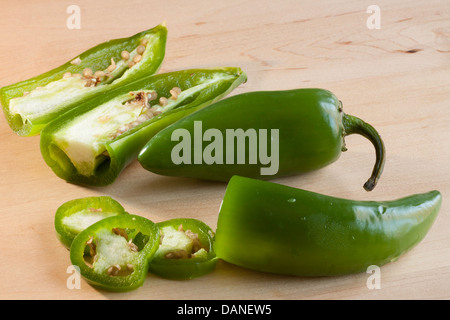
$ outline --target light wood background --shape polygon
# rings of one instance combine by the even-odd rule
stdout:
[[[191,281],[170,281],[149,275],[143,287],[128,293],[111,293],[96,290],[82,280],[81,289],[67,289],[69,254],[56,239],[53,222],[55,210],[63,203],[74,198],[97,195],[109,195],[119,201],[129,212],[144,216],[156,222],[177,217],[199,218],[215,229],[219,206],[226,188],[226,184],[158,176],[143,170],[137,162],[128,167],[113,185],[103,188],[88,188],[69,184],[56,177],[43,161],[39,149],[39,137],[22,138],[14,134],[0,118],[0,298],[9,299],[372,299],[450,299],[450,220],[448,200],[450,185],[450,1],[425,0],[391,1],[386,0],[368,1],[239,1],[133,1],[62,1],[0,1],[0,87],[26,79],[58,66],[84,50],[109,39],[128,36],[166,21],[169,31],[166,57],[160,72],[196,67],[239,66],[248,74],[248,82],[231,93],[304,87],[319,87],[331,90],[343,101],[345,112],[361,117],[376,127],[384,139],[387,150],[387,161],[383,175],[376,189],[368,194],[361,187],[370,174],[375,157],[372,145],[362,137],[352,136],[347,138],[348,151],[335,163],[317,172],[275,180],[283,184],[340,197],[373,200],[388,200],[434,189],[441,190],[444,200],[440,214],[426,238],[415,248],[397,261],[381,267],[381,288],[369,290],[366,284],[370,275],[365,273],[333,278],[307,278],[272,275],[243,269],[221,261],[213,273]],[[66,7],[76,3],[81,9],[81,30],[68,30]],[[381,28],[372,30],[367,27],[367,6],[377,4],[381,10]]]

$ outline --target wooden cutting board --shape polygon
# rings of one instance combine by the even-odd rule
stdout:
[[[2,1],[0,5],[0,86],[11,84],[50,70],[100,42],[133,34],[166,21],[169,31],[166,57],[160,72],[202,67],[239,66],[248,74],[248,81],[232,93],[305,87],[318,87],[331,90],[344,102],[344,111],[365,119],[378,129],[387,146],[387,161],[383,175],[376,189],[368,194],[361,186],[370,173],[375,157],[372,145],[360,136],[347,137],[348,151],[334,164],[313,173],[274,180],[279,183],[335,196],[363,200],[389,200],[434,189],[441,190],[444,200],[440,214],[427,236],[418,246],[395,262],[381,267],[380,289],[369,289],[370,273],[328,278],[307,278],[282,276],[251,271],[220,261],[214,273],[189,281],[170,281],[149,275],[143,287],[129,293],[112,293],[96,290],[82,280],[80,289],[67,288],[69,253],[56,239],[53,222],[55,210],[65,201],[86,196],[108,195],[116,199],[131,213],[144,216],[156,222],[177,217],[199,218],[215,229],[219,207],[227,184],[158,176],[142,169],[137,162],[130,165],[113,185],[102,188],[88,188],[70,184],[56,177],[43,161],[39,148],[39,137],[21,138],[11,131],[4,119],[0,121],[0,198],[0,298],[9,299],[357,299],[450,299],[450,207],[447,201],[450,189],[450,7],[447,1],[414,0],[406,1],[377,1],[380,21],[368,2],[354,1],[179,1],[75,1],[80,10],[80,29],[71,29],[69,1],[38,0],[23,2]]]

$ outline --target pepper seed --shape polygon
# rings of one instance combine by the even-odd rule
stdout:
[[[146,46],[148,43],[148,39],[147,38],[143,38],[140,42],[140,43],[142,46]]]
[[[140,55],[142,55],[144,52],[146,48],[144,47],[146,46],[141,45],[137,47],[136,52]]]
[[[117,276],[119,272],[121,269],[120,265],[112,265],[114,266],[110,266],[107,271],[107,274],[111,276]]]
[[[129,60],[130,56],[129,52],[125,50],[121,52],[121,58],[126,61]]]
[[[105,72],[103,71],[96,71],[94,74],[95,77],[100,78],[105,76]]]
[[[83,71],[83,76],[86,77],[91,77],[93,74],[92,70],[89,68],[85,68]]]
[[[159,104],[162,106],[166,106],[168,103],[168,102],[167,98],[163,97],[162,96],[159,100]]]
[[[78,56],[77,58],[71,61],[70,63],[73,65],[79,65],[81,62],[81,60]]]
[[[157,93],[154,91],[150,92],[147,95],[148,101],[152,101],[157,99]]]
[[[128,240],[128,236],[126,232],[123,228],[112,228],[112,232],[115,234],[123,237],[127,240]]]
[[[133,62],[136,63],[140,62],[142,58],[143,57],[139,54],[135,55],[133,58]]]
[[[140,251],[139,250],[136,244],[133,243],[131,239],[130,239],[128,243],[127,241],[127,246],[129,247],[131,251],[136,252]]]
[[[111,72],[115,70],[116,69],[116,65],[114,60],[115,59],[111,58],[111,64],[112,65],[108,66],[107,71]]]

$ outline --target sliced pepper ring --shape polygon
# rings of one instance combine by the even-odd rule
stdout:
[[[91,285],[113,291],[127,291],[135,289],[142,285],[147,275],[149,263],[157,249],[159,244],[159,228],[155,223],[145,218],[134,215],[120,215],[104,219],[90,226],[75,237],[70,248],[70,258],[73,265],[78,266],[81,274]]]
[[[185,280],[195,278],[211,272],[215,269],[218,259],[213,251],[214,233],[210,227],[201,221],[196,219],[182,218],[164,221],[157,224],[160,230],[160,245],[151,262],[149,267],[149,271],[158,276],[169,279]]]
[[[72,241],[78,234],[89,226],[103,219],[111,216],[115,216],[127,213],[120,203],[108,196],[100,196],[98,197],[89,197],[71,200],[61,205],[57,210],[55,216],[55,228],[58,238],[65,247],[70,248]]]

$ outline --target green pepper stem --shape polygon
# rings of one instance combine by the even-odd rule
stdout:
[[[376,130],[369,124],[358,118],[354,116],[343,114],[343,123],[345,131],[345,136],[353,134],[359,134],[371,141],[375,148],[376,154],[376,161],[371,176],[364,185],[364,189],[367,191],[373,190],[377,183],[380,177],[384,167],[385,159],[385,149],[384,144],[380,136]]]

